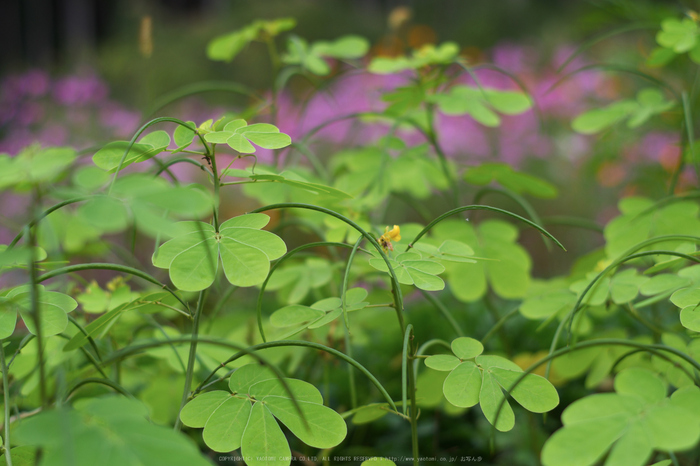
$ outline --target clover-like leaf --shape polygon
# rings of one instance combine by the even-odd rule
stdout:
[[[448,239],[459,241],[468,245],[474,250],[477,257],[488,259],[473,263],[461,262],[463,263],[446,262],[446,280],[454,296],[461,301],[471,302],[480,298],[486,291],[488,282],[498,295],[510,299],[525,296],[530,284],[530,276],[531,260],[526,250],[516,243],[519,231],[512,224],[499,220],[486,220],[476,227],[466,221],[446,220],[435,226],[431,231],[431,237],[424,241],[439,244]]]
[[[636,269],[628,269],[611,276],[606,276],[598,280],[587,293],[584,302],[590,305],[600,305],[605,303],[609,299],[618,304],[622,304],[630,302],[636,298],[642,285],[650,279],[645,276],[639,275]],[[571,284],[570,290],[576,293],[579,297],[592,281],[598,274],[595,272],[591,272],[586,277]]]
[[[207,48],[207,55],[211,60],[220,61],[230,61],[250,42],[256,40],[265,40],[266,37],[272,37],[276,36],[282,32],[292,29],[296,26],[296,21],[292,18],[280,18],[271,20],[258,20],[236,31],[222,35],[216,37],[209,42]]]
[[[185,186],[173,186],[164,179],[158,178],[142,173],[136,173],[118,178],[110,196],[102,195],[95,195],[78,209],[78,214],[89,224],[107,233],[122,231],[133,221],[139,230],[152,236],[163,234],[167,235],[173,224],[170,218],[174,216],[180,218],[198,218],[210,212],[212,201],[210,194],[195,185]]]
[[[12,186],[18,186],[48,182],[59,176],[75,159],[77,155],[75,149],[67,147],[55,147],[43,149],[37,144],[33,144],[24,149],[16,157],[11,157],[5,154],[0,154],[0,189]]]
[[[501,431],[511,430],[514,425],[514,414],[511,407],[505,399],[504,390],[528,411],[539,413],[550,411],[559,404],[559,398],[556,390],[547,379],[534,374],[528,374],[516,384],[523,371],[517,364],[499,356],[481,355],[483,347],[479,341],[470,338],[462,337],[452,341],[452,349],[455,356],[443,355],[431,356],[425,360],[426,366],[439,371],[450,371],[443,383],[443,394],[448,401],[456,407],[469,408],[479,403],[484,414],[489,422]],[[498,413],[501,402],[502,407]]]
[[[640,91],[637,95],[637,100],[625,100],[613,103],[603,108],[595,109],[585,112],[573,120],[572,127],[575,131],[584,134],[595,134],[629,117],[627,124],[628,128],[634,128],[639,126],[655,115],[671,109],[676,103],[670,101],[666,101],[662,93],[658,89],[648,88]]]
[[[397,255],[396,258],[389,258],[389,261],[400,284],[415,285],[417,288],[429,291],[435,291],[444,289],[444,281],[440,278],[435,276],[445,271],[445,267],[437,262],[422,259],[420,254],[409,252]],[[370,265],[376,269],[387,273],[389,269],[383,259],[375,257],[369,260]]]
[[[122,169],[131,164],[145,161],[166,150],[170,143],[170,137],[167,132],[160,130],[148,134],[132,145],[122,165]],[[92,158],[95,165],[102,169],[111,173],[117,169],[125,151],[129,148],[129,141],[115,141],[107,144],[95,153]]]
[[[364,38],[357,36],[345,36],[333,41],[322,41],[316,42],[310,45],[303,39],[296,36],[291,36],[288,42],[288,51],[282,58],[283,62],[289,64],[296,64],[300,65],[307,70],[317,75],[322,76],[327,75],[330,71],[330,67],[323,58],[351,59],[359,58],[365,55],[369,48],[369,42]]]
[[[282,339],[288,337],[301,331],[306,328],[314,329],[319,328],[333,321],[342,314],[342,301],[340,298],[332,297],[320,300],[310,306],[305,306],[296,304],[283,307],[274,312],[270,317],[270,323],[275,327],[282,328],[302,325],[291,333],[286,335]],[[345,297],[346,311],[351,312],[363,309],[370,304],[364,300],[368,293],[365,289],[360,287],[347,290]]]
[[[616,393],[595,394],[576,401],[564,410],[562,417],[564,427],[554,433],[545,444],[542,453],[542,461],[545,466],[565,466],[569,465],[584,466],[593,465],[610,450],[606,464],[624,464],[630,466],[641,466],[647,463],[654,450],[665,451],[685,450],[694,447],[700,439],[700,422],[696,421],[700,410],[700,389],[693,386],[677,390],[667,399],[665,385],[654,373],[642,368],[630,368],[619,373],[615,381]]]
[[[320,392],[312,385],[297,379],[284,379],[292,396],[271,370],[262,366],[250,364],[240,368],[230,377],[229,386],[232,392],[216,391],[205,393],[195,398],[186,405],[179,415],[183,423],[191,427],[204,428],[203,439],[208,446],[215,451],[226,452],[240,448],[242,455],[249,465],[289,465],[291,461],[290,448],[275,418],[283,423],[292,433],[309,446],[316,448],[331,448],[342,442],[348,430],[342,417],[324,405]]]
[[[468,114],[478,122],[486,126],[494,127],[500,125],[500,118],[496,112],[511,115],[521,114],[529,109],[532,105],[530,100],[524,93],[516,91],[504,91],[496,89],[460,85],[452,87],[448,93],[433,94],[430,98],[445,115],[463,115]]]
[[[697,43],[698,35],[700,31],[696,22],[689,18],[685,18],[680,20],[673,18],[665,18],[661,24],[662,30],[658,32],[656,37],[657,43],[663,47],[671,49],[677,53],[681,53],[686,52],[694,48]]]
[[[180,304],[169,292],[161,291],[152,292],[141,295],[129,291],[128,286],[125,291],[123,287],[117,288],[118,292],[109,295],[96,286],[90,291],[98,296],[86,298],[87,293],[77,296],[86,311],[86,304],[91,310],[99,309],[108,311],[86,325],[83,332],[77,332],[64,347],[62,351],[70,351],[81,347],[88,343],[90,337],[95,338],[102,338],[106,333],[125,312],[132,310],[138,310],[142,313],[153,313],[170,309],[176,309]],[[93,291],[96,289],[101,291]]]
[[[415,70],[424,67],[432,65],[442,65],[451,63],[456,59],[459,53],[459,46],[453,42],[445,42],[437,46],[431,44],[427,44],[418,49],[413,51],[410,57],[403,56],[393,57],[377,57],[373,58],[368,67],[369,72],[377,74],[392,74],[411,69]]]
[[[27,328],[32,334],[36,334],[37,330],[32,314],[31,293],[31,285],[25,285],[11,289],[5,293],[0,295],[0,340],[10,337],[14,331],[19,313]],[[40,322],[42,334],[48,336],[59,334],[66,329],[68,322],[67,313],[77,308],[77,302],[69,296],[62,293],[46,290],[42,285],[37,285],[36,289],[41,321]]]
[[[318,257],[310,257],[302,263],[290,264],[286,264],[282,267],[276,270],[267,283],[266,290],[272,291],[276,290],[279,296],[280,301],[292,304],[300,303],[313,289],[317,289],[329,283],[333,269],[333,266],[327,259]]]
[[[168,428],[155,425],[147,420],[148,410],[140,401],[123,397],[108,397],[104,398],[84,398],[75,402],[73,408],[64,405],[57,409],[45,411],[21,421],[13,433],[13,442],[23,445],[41,447],[44,460],[41,464],[54,464],[58,466],[69,466],[98,464],[108,466],[122,466],[128,464],[160,464],[204,466],[210,464],[192,441],[180,433]],[[99,450],[90,446],[100,444]]]
[[[497,182],[503,186],[517,193],[522,193],[529,194],[536,197],[548,199],[555,198],[558,194],[556,187],[544,180],[533,175],[517,171],[507,164],[503,163],[484,163],[478,166],[468,168],[464,175],[464,179],[469,183],[479,185],[486,185],[493,181]]]
[[[605,251],[610,259],[616,259],[627,250],[641,242],[654,237],[669,235],[695,235],[700,229],[700,220],[698,216],[700,209],[697,203],[688,201],[677,202],[664,206],[654,208],[654,202],[648,199],[640,197],[628,197],[621,200],[618,205],[621,215],[613,219],[606,225],[604,233],[606,241]],[[682,241],[663,241],[644,249],[674,250],[684,242]]]
[[[211,143],[226,144],[233,149],[243,154],[254,154],[256,150],[253,144],[266,149],[279,149],[287,146],[291,144],[291,138],[286,134],[280,132],[279,128],[271,124],[265,123],[259,123],[248,125],[245,120],[239,119],[231,121],[224,126],[223,131],[215,131],[207,133],[204,137],[206,141]]]
[[[175,286],[184,291],[198,291],[209,287],[215,280],[220,261],[226,277],[231,284],[238,286],[252,286],[263,282],[269,271],[269,262],[282,256],[286,251],[286,244],[277,236],[261,229],[269,222],[269,216],[262,214],[248,214],[229,219],[220,225],[217,232],[212,225],[201,222],[181,222],[177,224],[174,238],[162,245],[153,256],[153,263],[156,267],[169,269],[170,278]]]
[[[228,176],[238,178],[246,178],[252,181],[280,183],[316,194],[334,197],[340,199],[347,199],[352,198],[352,196],[338,189],[318,183],[310,182],[294,172],[288,171],[284,171],[278,174],[263,167],[257,166],[254,173],[251,169],[227,169],[222,172],[221,176]]]

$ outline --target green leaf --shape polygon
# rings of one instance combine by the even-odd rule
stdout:
[[[531,100],[524,93],[513,91],[504,91],[496,89],[471,86],[458,85],[451,88],[448,93],[442,93],[431,95],[430,100],[438,105],[439,109],[447,115],[463,115],[468,114],[477,121],[486,126],[496,126],[500,125],[500,119],[495,111],[509,115],[521,114],[531,108]]]
[[[515,388],[510,389],[514,384],[522,375],[522,370],[516,371],[495,367],[490,370],[494,377],[503,388],[522,406],[529,411],[537,413],[542,413],[547,412],[555,408],[559,403],[559,397],[557,392],[553,385],[546,379],[536,374],[529,374],[522,380],[518,384]]]
[[[252,170],[234,169],[229,169],[222,171],[222,176],[230,176],[240,178],[247,178],[253,181],[260,181],[281,183],[292,187],[301,189],[316,194],[320,194],[342,199],[350,199],[352,196],[338,189],[318,183],[310,182],[295,173],[287,171],[277,174],[270,172],[263,168],[257,167],[255,174]]]
[[[41,285],[37,285],[37,299],[40,311],[42,335],[47,336],[59,334],[66,329],[68,322],[67,313],[77,308],[77,302],[69,296],[58,292],[48,291]],[[31,310],[32,306],[31,301],[30,284],[12,289],[4,296],[0,298],[0,340],[10,337],[14,331],[16,323],[17,314],[20,314],[29,332],[36,335],[37,330]]]
[[[203,437],[205,443],[213,450],[223,452],[234,450],[240,447],[247,464],[289,464],[290,456],[289,445],[275,418],[284,424],[291,432],[308,445],[317,448],[333,448],[343,441],[347,432],[346,424],[341,416],[323,404],[322,396],[316,387],[301,380],[285,379],[286,388],[268,367],[250,364],[238,368],[229,380],[229,387],[233,393],[218,391],[203,394],[195,398],[184,407],[180,416],[185,425],[204,428]]]
[[[627,100],[614,103],[604,108],[591,110],[584,113],[575,118],[572,123],[572,128],[577,132],[583,134],[595,134],[605,129],[626,118],[638,109],[638,104],[634,101]]]
[[[680,390],[668,400],[663,382],[653,373],[641,368],[629,368],[620,372],[615,381],[616,393],[590,395],[575,402],[562,413],[563,428],[557,431],[544,445],[542,456],[544,466],[565,465],[587,466],[594,464],[612,447],[608,462],[633,466],[644,466],[654,450],[665,451],[684,450],[693,447],[700,439],[700,426],[695,417],[700,406],[700,393],[694,387]]]
[[[467,408],[475,405],[479,402],[482,385],[482,373],[474,362],[470,361],[466,361],[458,365],[446,378],[443,385],[443,392],[446,399],[452,404],[459,407]]]
[[[606,253],[610,259],[617,259],[623,253],[637,244],[648,239],[665,235],[696,235],[700,228],[700,220],[698,216],[700,208],[696,202],[682,201],[652,209],[653,203],[650,199],[638,197],[628,197],[620,200],[619,207],[622,214],[612,220],[606,225],[604,233],[606,241]],[[656,243],[642,251],[650,249],[659,250],[667,249],[674,250],[684,242],[681,241],[667,241]]]
[[[41,447],[43,459],[50,458],[50,464],[61,466],[89,465],[96,464],[111,466],[136,464],[209,465],[208,461],[201,455],[198,448],[187,437],[169,428],[154,425],[147,420],[147,409],[138,401],[122,397],[82,398],[71,408],[64,406],[58,409],[45,411],[21,421],[13,433],[13,440],[19,444]],[[101,445],[97,450],[93,445]]]
[[[270,323],[274,326],[280,328],[303,324],[304,323],[311,322],[324,316],[325,316],[325,311],[313,309],[307,306],[297,305],[290,305],[275,311],[270,317]]]
[[[388,259],[396,275],[400,284],[415,285],[417,288],[429,291],[436,291],[444,289],[444,281],[435,275],[443,272],[446,269],[439,263],[420,259],[420,255],[411,252],[399,254],[395,259]],[[388,272],[389,270],[386,264],[382,258],[374,258],[369,261],[371,266],[381,271]]]
[[[254,403],[242,439],[241,451],[243,458],[249,466],[289,466],[292,457],[289,445],[282,431],[267,406],[262,403]]]
[[[314,43],[311,47],[311,53],[315,55],[343,59],[354,59],[363,57],[369,49],[369,41],[363,37],[352,35],[348,35],[339,38],[332,42],[326,41],[319,41]]]
[[[320,404],[301,401],[297,401],[303,415],[303,419],[299,415],[290,398],[275,396],[265,396],[263,399],[266,406],[274,416],[278,419],[296,436],[306,444],[315,448],[331,448],[336,446],[344,440],[347,433],[347,428],[345,422],[341,416],[331,409]],[[303,424],[305,419],[307,424]]]
[[[226,143],[233,149],[244,154],[251,154],[256,152],[255,148],[251,143],[266,149],[278,149],[283,148],[291,144],[291,139],[287,134],[281,133],[277,127],[273,125],[265,123],[260,123],[248,125],[246,121],[241,119],[231,121],[224,127],[223,131],[217,131],[208,133],[204,136],[206,141],[212,143]]]
[[[501,404],[505,397],[500,386],[494,376],[488,371],[484,371],[483,378],[479,398],[480,406],[487,420],[501,432],[506,432],[512,429],[515,421],[513,411],[508,402],[504,402],[497,418],[496,414]]]
[[[450,355],[433,355],[424,360],[426,366],[438,371],[451,371],[461,364],[460,359],[454,356]]]
[[[201,222],[183,222],[179,224],[180,234],[162,245],[154,255],[153,263],[156,267],[169,269],[172,283],[180,289],[187,291],[197,291],[207,288],[214,282],[220,261],[228,281],[235,286],[252,286],[263,282],[269,271],[269,262],[282,256],[286,251],[286,246],[280,238],[269,232],[259,229],[270,220],[265,214],[249,214],[230,219],[220,225],[217,233],[211,225]]]
[[[250,387],[255,384],[262,381],[276,378],[275,373],[267,367],[254,364],[247,364],[236,370],[229,380],[229,388],[233,394],[245,394],[249,393]]]
[[[242,439],[246,426],[251,414],[252,405],[249,400],[234,397],[224,392],[222,392],[228,396],[219,404],[216,407],[205,421],[203,436],[204,442],[213,450],[219,452],[228,452],[240,448],[242,443]]]
[[[207,57],[216,61],[230,61],[250,42],[254,40],[265,40],[265,35],[274,37],[283,32],[294,28],[297,22],[292,18],[279,18],[271,20],[258,20],[236,31],[224,35],[218,36],[209,42],[207,49]]]
[[[173,139],[175,143],[179,149],[183,149],[190,145],[193,141],[195,137],[195,130],[182,125],[178,125],[173,134]],[[186,123],[193,128],[197,127],[193,121],[187,121]]]
[[[145,161],[166,150],[170,143],[170,136],[164,131],[156,131],[143,137],[139,142],[134,144],[129,151],[122,165],[122,169],[131,164]],[[111,173],[115,172],[125,152],[129,146],[129,141],[117,141],[109,143],[96,152],[93,156],[93,162],[100,168]]]
[[[663,47],[673,49],[674,52],[679,53],[686,52],[694,48],[697,42],[698,30],[698,26],[696,22],[689,18],[685,18],[680,21],[674,18],[665,18],[661,24],[662,30],[657,33],[656,37],[657,43]]]
[[[204,393],[196,397],[184,406],[179,416],[184,425],[196,428],[203,428],[211,414],[226,401],[231,398],[231,394],[225,391],[214,391]]]
[[[657,47],[652,50],[647,59],[646,65],[650,67],[660,67],[664,66],[674,59],[677,55],[673,49],[666,48],[662,47]],[[697,47],[693,49],[694,51]]]
[[[471,359],[480,355],[484,349],[483,345],[477,340],[467,337],[461,337],[452,341],[451,346],[453,353],[461,360]]]
[[[546,181],[532,175],[514,170],[510,165],[502,163],[484,163],[478,166],[468,168],[464,176],[466,182],[478,185],[486,185],[493,181],[497,182],[503,186],[517,193],[529,194],[539,198],[555,198],[558,194],[556,187]]]

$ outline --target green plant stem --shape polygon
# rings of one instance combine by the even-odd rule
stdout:
[[[485,344],[505,323],[508,319],[517,314],[519,308],[515,308],[499,319],[484,336],[481,340],[481,343],[485,345]]]
[[[35,232],[32,228],[27,228],[30,248],[29,274],[30,282],[30,302],[31,310],[36,332],[35,332],[37,343],[37,356],[39,372],[40,397],[42,410],[48,408],[45,364],[43,346],[43,331],[41,319],[41,311],[38,299],[38,290],[37,285],[38,283],[35,259],[36,237]],[[39,203],[39,197],[38,190],[34,189],[34,195],[35,205]]]
[[[267,342],[266,336],[264,330],[262,316],[262,304],[263,294],[270,279],[275,270],[285,261],[297,253],[303,250],[319,246],[335,246],[351,248],[350,244],[333,242],[315,242],[302,245],[288,252],[276,261],[272,266],[264,282],[261,284],[256,306],[256,310],[258,329],[263,342]]]
[[[524,197],[509,189],[505,188],[484,187],[475,194],[473,203],[478,204],[483,196],[489,193],[493,193],[500,194],[511,199],[521,207],[534,223],[544,227],[543,222],[533,207]],[[545,245],[548,250],[551,250],[551,245],[545,241]]]
[[[452,192],[452,201],[454,206],[459,206],[459,187],[455,176],[449,166],[446,155],[439,143],[434,123],[434,104],[426,104],[426,114],[428,125],[427,129],[424,133],[428,140],[428,141],[433,147],[438,158],[443,174],[450,184]]]
[[[510,346],[509,341],[505,332],[504,333],[503,325],[507,319],[504,319],[500,316],[496,307],[492,300],[490,293],[487,292],[484,298],[484,302],[485,306],[494,319],[494,327],[498,333],[504,353],[510,358],[512,355],[512,349]]]
[[[435,297],[429,293],[421,289],[419,289],[422,295],[439,311],[451,325],[458,337],[462,337],[466,335],[465,334],[446,306]]]
[[[560,225],[581,228],[597,232],[602,234],[605,229],[593,221],[587,219],[569,216],[548,216],[541,219],[544,225]]]
[[[10,433],[10,402],[9,393],[8,370],[5,358],[4,347],[0,347],[0,363],[2,371],[3,392],[4,410],[4,454],[6,459],[6,463],[8,466],[12,466]]]
[[[177,432],[181,427],[181,422],[179,414],[182,410],[187,402],[191,392],[191,386],[193,378],[194,367],[196,360],[197,340],[200,320],[204,305],[205,299],[205,290],[201,290],[199,294],[197,306],[194,317],[194,320],[191,334],[192,338],[190,345],[189,354],[182,397],[177,417],[174,428]]]
[[[68,401],[74,393],[81,387],[90,384],[99,384],[107,386],[111,388],[117,392],[129,398],[134,398],[134,396],[121,386],[117,383],[109,379],[103,378],[87,378],[81,380],[76,383],[68,390],[64,401]]]
[[[67,316],[69,321],[87,338],[89,343],[93,349],[95,353],[96,358],[101,361],[102,358],[94,340],[87,332],[77,321],[72,315],[68,314]]]
[[[108,263],[89,263],[85,264],[78,264],[53,270],[42,275],[37,278],[37,283],[40,283],[51,278],[64,274],[87,270],[111,270],[117,272],[129,274],[145,280],[158,286],[168,292],[189,310],[188,304],[181,299],[174,291],[151,276],[137,269],[131,267]]]
[[[15,237],[8,246],[8,250],[14,247],[17,243],[23,236],[27,230],[32,228],[41,220],[53,212],[65,206],[75,203],[80,202],[91,199],[94,196],[82,196],[74,198],[56,204],[42,212],[28,223]]]
[[[354,222],[346,217],[331,210],[323,207],[308,204],[294,203],[279,203],[255,209],[250,213],[255,213],[278,209],[291,208],[298,208],[318,211],[341,220],[359,232],[375,248],[382,258],[387,266],[391,277],[392,293],[394,299],[394,303],[402,334],[405,330],[405,324],[402,313],[403,311],[403,298],[398,280],[394,270],[386,254],[375,238]]]
[[[337,357],[352,365],[367,377],[371,381],[384,397],[393,409],[398,412],[398,409],[386,390],[372,374],[367,369],[354,359],[335,349],[317,343],[300,340],[285,340],[259,344],[243,349],[223,362],[206,377],[194,391],[194,395],[202,390],[204,385],[213,377],[220,368],[247,355],[254,355],[256,351],[270,348],[291,346],[304,347],[324,351]],[[207,343],[218,344],[231,347],[234,345],[228,343],[215,341],[206,341]]]
[[[552,361],[558,357],[572,352],[582,350],[593,347],[610,345],[615,346],[625,346],[643,350],[658,356],[664,352],[670,353],[689,363],[696,371],[700,371],[700,363],[685,353],[675,348],[658,344],[645,344],[630,340],[620,339],[597,339],[579,343],[575,346],[566,347],[552,352],[536,362],[526,369],[520,375],[506,391],[510,393],[530,374],[543,364],[547,363],[548,368]],[[507,400],[505,396],[501,401],[496,412],[496,416],[492,424],[492,433],[495,434],[495,427],[501,411]]]
[[[207,173],[213,177],[213,174],[206,165],[196,160],[194,160],[188,157],[184,157],[180,158],[175,158],[163,163],[163,164],[155,174],[157,176],[159,175],[169,167],[178,163],[188,163],[196,166]]]
[[[263,97],[252,91],[246,87],[238,83],[227,81],[205,81],[181,87],[164,95],[155,101],[149,110],[145,112],[144,116],[149,117],[165,106],[178,100],[195,94],[207,92],[229,92],[243,95],[257,99],[259,101],[264,101]]]
[[[464,211],[475,210],[488,210],[504,214],[517,219],[527,224],[536,229],[553,241],[563,250],[566,251],[566,248],[552,235],[543,228],[532,221],[506,210],[484,205],[470,205],[468,206],[464,206],[453,209],[441,215],[428,224],[407,246],[406,251],[410,250],[416,242],[417,242],[429,231],[437,224],[453,215]]]
[[[682,94],[682,103],[683,107],[688,146],[691,153],[691,158],[695,171],[696,177],[700,182],[700,161],[695,153],[694,146],[694,131],[692,114],[687,92],[683,91]],[[682,158],[685,154],[681,154]]]

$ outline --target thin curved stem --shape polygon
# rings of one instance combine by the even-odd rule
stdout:
[[[79,197],[73,198],[59,203],[52,206],[44,211],[35,218],[30,221],[15,237],[7,247],[8,250],[14,247],[17,243],[23,236],[27,228],[32,228],[41,220],[53,212],[65,206],[75,203],[84,201],[89,199],[94,196],[81,196]]]
[[[298,208],[312,210],[324,213],[340,220],[344,222],[356,230],[367,239],[378,252],[387,266],[391,277],[392,293],[402,334],[406,328],[402,313],[403,311],[403,298],[399,283],[394,270],[386,254],[375,238],[354,222],[346,217],[331,210],[323,207],[308,204],[294,203],[282,203],[265,206],[251,211],[251,213],[264,212],[264,211],[288,208]]]
[[[441,215],[428,224],[409,244],[406,249],[407,251],[437,224],[451,216],[464,211],[475,210],[488,210],[504,214],[510,216],[528,224],[553,241],[563,250],[566,251],[566,248],[552,235],[543,228],[532,221],[506,210],[484,205],[471,205],[469,206],[464,206],[453,209]]]
[[[137,269],[131,267],[108,263],[88,263],[86,264],[78,264],[64,267],[45,273],[37,278],[37,283],[40,283],[51,278],[64,274],[87,270],[111,270],[117,272],[129,274],[145,280],[160,287],[168,292],[172,295],[189,310],[188,304],[181,299],[174,291],[151,276]]]
[[[337,350],[317,343],[298,340],[284,340],[259,344],[249,347],[244,350],[237,353],[222,363],[204,379],[194,391],[195,394],[199,392],[206,383],[213,377],[220,367],[224,367],[228,364],[246,355],[252,355],[257,351],[269,348],[293,346],[304,347],[325,351],[339,358],[352,365],[365,375],[376,387],[394,410],[398,412],[395,404],[387,392],[381,384],[367,369],[354,359]]]
[[[135,397],[119,384],[109,379],[105,378],[87,378],[81,380],[73,385],[67,392],[66,396],[63,401],[68,401],[71,397],[73,393],[83,386],[90,384],[101,384],[107,386],[111,388],[117,392],[129,398],[133,398]]]
[[[178,412],[174,428],[176,431],[180,430],[181,422],[179,414],[186,404],[191,392],[191,387],[196,357],[197,341],[200,320],[203,310],[205,300],[206,290],[202,290],[199,294],[197,306],[194,317],[194,320],[192,330],[192,340],[190,344],[189,354],[187,366],[185,374],[185,382],[181,399],[181,403]]]
[[[314,242],[299,246],[293,250],[289,251],[272,265],[264,282],[261,284],[256,306],[256,311],[258,328],[263,342],[267,342],[266,336],[264,330],[262,316],[262,304],[263,294],[272,275],[277,268],[288,259],[299,252],[310,248],[322,246],[335,246],[351,248],[353,247],[347,243],[328,242]]]
[[[445,318],[450,324],[459,338],[465,336],[464,332],[459,325],[451,313],[443,303],[439,301],[440,300],[424,290],[420,289],[419,290],[421,293]]]
[[[10,433],[10,406],[8,374],[8,370],[5,358],[4,347],[0,346],[0,363],[2,371],[3,394],[4,410],[4,417],[5,421],[4,426],[4,454],[6,459],[6,463],[8,466],[12,466]]]

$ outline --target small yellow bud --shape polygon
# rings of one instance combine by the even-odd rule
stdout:
[[[399,225],[395,225],[390,231],[388,225],[385,229],[385,233],[379,238],[379,245],[383,248],[385,252],[394,250],[393,248],[392,241],[397,242],[401,240],[400,229]]]

